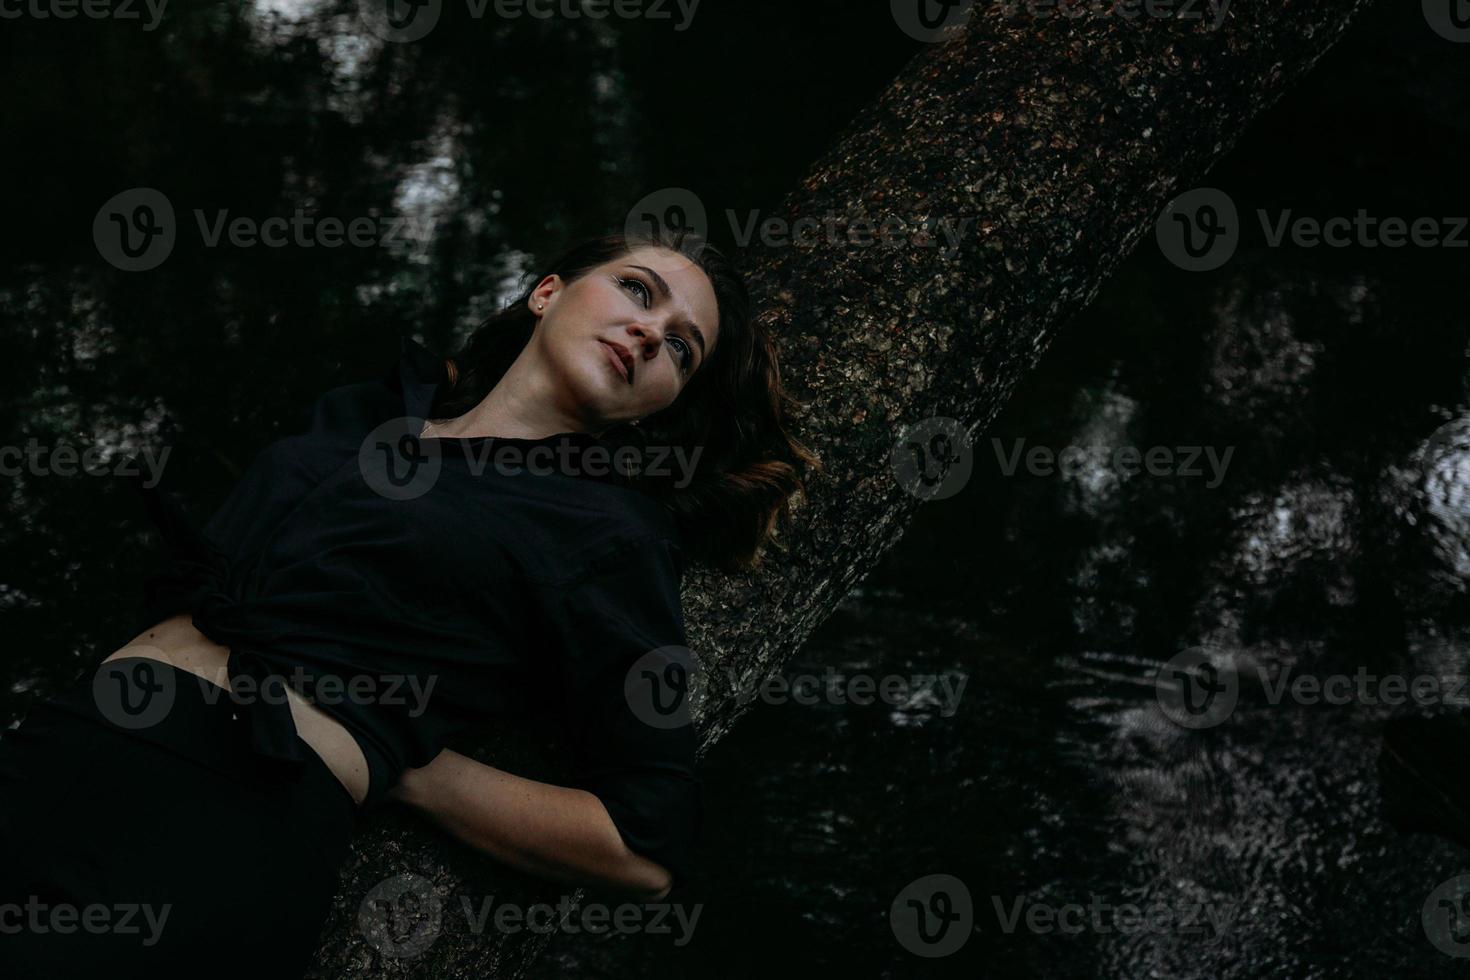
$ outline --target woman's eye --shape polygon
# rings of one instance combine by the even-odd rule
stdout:
[[[647,286],[639,280],[635,279],[620,279],[621,284],[631,292],[635,292],[642,297],[640,301],[645,308],[648,306],[651,296]]]
[[[680,337],[675,336],[670,338],[670,342],[678,344],[681,352],[679,356],[682,367],[685,371],[689,370],[692,362],[692,349],[689,344]]]

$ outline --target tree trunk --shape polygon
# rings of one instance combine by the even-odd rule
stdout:
[[[1063,322],[1093,299],[1102,283],[1147,235],[1167,202],[1200,179],[1256,114],[1274,101],[1331,46],[1366,0],[1280,0],[1232,7],[1218,30],[1205,21],[1036,17],[1019,4],[988,7],[919,54],[880,98],[859,116],[781,208],[787,221],[836,217],[840,241],[756,245],[747,255],[755,304],[780,337],[783,374],[807,407],[794,429],[822,455],[825,470],[809,483],[781,555],[769,554],[762,571],[732,578],[691,567],[683,593],[690,638],[707,682],[696,711],[703,751],[726,733],[750,701],[736,692],[776,672],[900,535],[929,490],[909,491],[893,450],[908,425],[938,415],[958,421],[950,447],[917,434],[932,475],[945,476],[945,459],[964,467],[967,440],[988,425]],[[333,980],[398,976],[449,978],[520,977],[550,936],[543,932],[472,931],[462,902],[555,903],[569,889],[519,876],[448,839],[411,814],[387,813],[365,823],[355,841],[313,975]],[[891,216],[914,222],[969,222],[952,252],[943,237],[924,248],[909,239],[864,247],[846,240],[853,221]],[[533,778],[549,778],[548,753],[525,734],[501,730],[467,747],[475,757]],[[400,892],[393,937],[382,932],[385,911]]]

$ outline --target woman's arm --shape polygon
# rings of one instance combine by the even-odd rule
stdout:
[[[422,812],[465,843],[529,874],[580,885],[604,886],[633,892],[648,901],[661,901],[671,889],[671,874],[662,866],[633,852],[624,842],[602,802],[590,792],[525,779],[484,764],[445,748],[428,766],[407,770],[389,795]]]

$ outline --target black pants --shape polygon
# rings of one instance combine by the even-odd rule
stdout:
[[[18,729],[0,734],[0,976],[8,980],[78,980],[178,976],[237,976],[263,980],[299,978],[309,966],[347,854],[358,811],[350,796],[323,761],[303,742],[307,763],[296,778],[286,778],[248,750],[245,727],[223,689],[158,661],[154,670],[173,672],[177,694],[166,718],[142,730],[130,730],[108,721],[93,698],[90,678],[30,710]],[[211,688],[220,695],[212,705],[203,694]]]

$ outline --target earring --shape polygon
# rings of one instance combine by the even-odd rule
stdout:
[[[636,427],[640,425],[641,419],[636,419],[629,422],[632,426]]]
[[[537,308],[538,312],[544,309],[544,303],[538,303]]]

